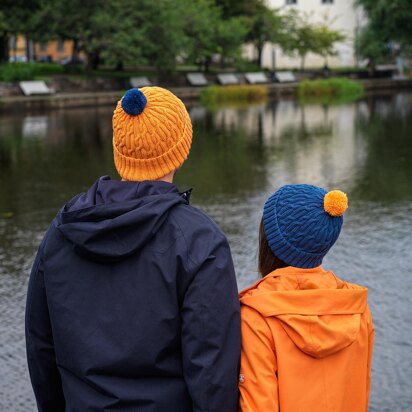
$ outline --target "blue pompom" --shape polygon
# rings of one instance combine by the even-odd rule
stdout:
[[[147,100],[145,96],[141,91],[136,88],[134,88],[127,91],[124,96],[121,102],[121,105],[125,113],[130,114],[128,115],[134,116],[138,115],[143,112],[147,104]]]

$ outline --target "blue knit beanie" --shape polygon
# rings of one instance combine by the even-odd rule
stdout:
[[[274,255],[290,266],[302,268],[313,268],[321,265],[323,258],[336,241],[340,233],[343,222],[343,214],[349,205],[346,194],[338,190],[329,192],[319,187],[303,184],[297,185],[285,185],[270,196],[264,206],[263,217],[264,231],[269,245]]]

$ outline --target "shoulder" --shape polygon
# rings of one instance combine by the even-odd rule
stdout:
[[[209,237],[214,237],[220,240],[226,240],[226,237],[218,225],[203,211],[187,204],[183,204],[171,211],[171,217],[179,226],[184,236],[195,236],[203,239]]]
[[[196,264],[201,263],[212,254],[218,253],[228,255],[230,254],[230,250],[226,236],[220,228],[207,214],[200,210],[187,204],[183,204],[172,210],[170,214],[170,218],[182,235],[185,241],[188,253],[192,262]]]
[[[242,338],[245,343],[248,340],[255,340],[256,338],[260,340],[264,340],[268,343],[270,347],[274,348],[274,344],[272,334],[270,327],[268,323],[268,319],[264,317],[261,313],[252,307],[244,305],[241,305],[241,326]]]

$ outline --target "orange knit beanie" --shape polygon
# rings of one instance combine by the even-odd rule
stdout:
[[[192,124],[188,113],[182,101],[169,91],[159,87],[144,87],[140,89],[130,89],[118,103],[113,116],[113,145],[115,165],[120,176],[124,179],[134,181],[155,180],[166,175],[180,167],[188,156],[192,139]]]

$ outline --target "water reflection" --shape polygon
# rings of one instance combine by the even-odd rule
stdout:
[[[256,267],[257,230],[263,203],[268,194],[284,183],[308,182],[330,188],[339,187],[349,193],[350,203],[343,234],[325,262],[348,281],[357,281],[369,287],[371,303],[377,328],[371,411],[407,411],[412,403],[409,372],[412,368],[412,358],[408,352],[412,335],[409,327],[412,301],[409,295],[411,263],[412,164],[412,125],[408,120],[412,114],[412,94],[405,94],[369,97],[357,103],[335,106],[301,105],[293,101],[272,102],[247,108],[225,108],[212,112],[198,106],[189,107],[194,126],[194,142],[188,161],[178,173],[177,182],[181,188],[194,187],[193,204],[206,210],[223,228],[230,240],[240,289],[257,278]],[[49,222],[63,203],[76,193],[87,188],[98,176],[106,174],[116,177],[111,150],[111,107],[98,108],[54,111],[49,113],[2,115],[0,122],[0,377],[0,410],[26,411],[33,410],[34,406],[26,371],[23,334],[23,314],[27,275],[38,242]]]
[[[22,138],[41,138],[47,136],[48,120],[48,116],[28,116],[24,118],[22,126]]]

